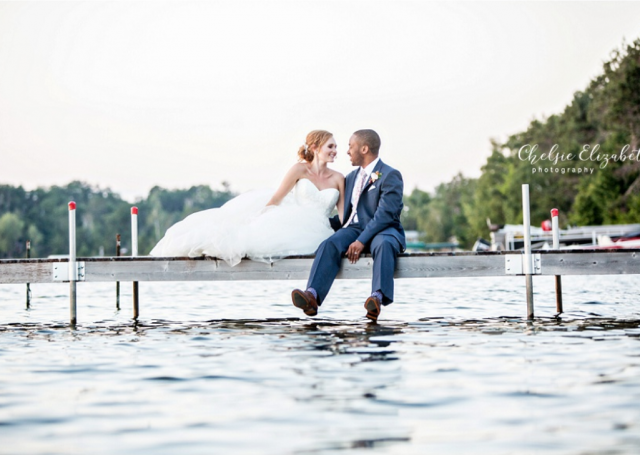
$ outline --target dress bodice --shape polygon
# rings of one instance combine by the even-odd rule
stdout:
[[[292,193],[295,204],[303,206],[313,206],[319,209],[323,210],[324,216],[328,217],[336,206],[339,196],[339,192],[336,188],[331,188],[320,190],[308,179],[300,179],[296,184]]]

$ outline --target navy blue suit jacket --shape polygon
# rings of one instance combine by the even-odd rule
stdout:
[[[372,173],[379,172],[380,177],[374,182],[370,179],[366,182],[359,199],[357,209],[358,224],[362,227],[362,232],[357,239],[367,247],[374,236],[381,233],[394,236],[401,245],[401,251],[406,250],[406,243],[404,231],[400,222],[400,217],[403,207],[403,181],[400,172],[380,161],[376,165]],[[351,197],[357,176],[360,168],[357,168],[346,176],[345,189],[345,200],[343,217],[344,223],[348,220],[351,213]]]

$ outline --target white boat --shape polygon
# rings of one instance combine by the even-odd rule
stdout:
[[[612,249],[627,248],[640,248],[640,224],[622,224],[618,225],[586,226],[570,227],[559,231],[560,248],[608,248]],[[491,234],[491,251],[510,251],[522,249],[524,244],[524,225],[505,225],[497,227]],[[549,225],[543,223],[543,227],[530,226],[532,249],[550,249],[553,242],[553,236]]]

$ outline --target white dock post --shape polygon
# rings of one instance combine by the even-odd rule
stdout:
[[[132,257],[138,256],[138,208],[134,206],[131,209],[131,224],[132,246]]]
[[[120,282],[116,280],[116,308],[119,312],[120,308]],[[121,255],[121,236],[120,234],[116,234],[116,257],[120,257]]]
[[[523,271],[525,275],[526,283],[527,305],[527,319],[534,319],[533,287],[532,276],[534,271],[533,266],[533,259],[531,251],[530,217],[529,188],[529,184],[523,184],[522,187],[523,213],[524,237],[524,244]]]
[[[132,257],[138,256],[138,208],[134,206],[131,209],[131,226],[132,248]],[[133,285],[133,319],[137,321],[139,314],[139,291],[138,282],[134,280]]]
[[[559,238],[558,209],[555,208],[551,210],[552,222],[553,244],[553,249],[558,251],[559,247]],[[563,313],[562,290],[561,279],[561,275],[555,275],[556,302],[557,315]]]
[[[30,283],[26,283],[26,309],[29,310],[30,308],[31,294]],[[30,259],[31,255],[31,244],[30,240],[26,240],[26,255],[27,259]]]
[[[76,284],[78,276],[77,272],[78,268],[76,258],[76,203],[72,201],[68,203],[69,211],[69,260],[68,264],[69,270],[70,294],[70,325],[75,328],[77,321],[77,303]]]

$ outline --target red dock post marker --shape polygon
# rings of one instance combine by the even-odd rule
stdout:
[[[69,213],[69,260],[68,264],[69,270],[70,294],[70,325],[75,328],[77,321],[77,304],[76,283],[78,276],[78,271],[76,259],[76,203],[72,201],[68,203]]]
[[[553,244],[553,250],[559,250],[559,232],[558,217],[559,211],[555,208],[551,209],[552,222]],[[561,314],[563,310],[562,291],[561,278],[560,274],[555,276],[556,299],[556,303],[557,315]]]
[[[131,209],[131,226],[132,248],[132,257],[138,256],[138,208],[134,206]],[[134,280],[133,285],[133,319],[137,321],[139,314],[139,291],[138,282]]]

